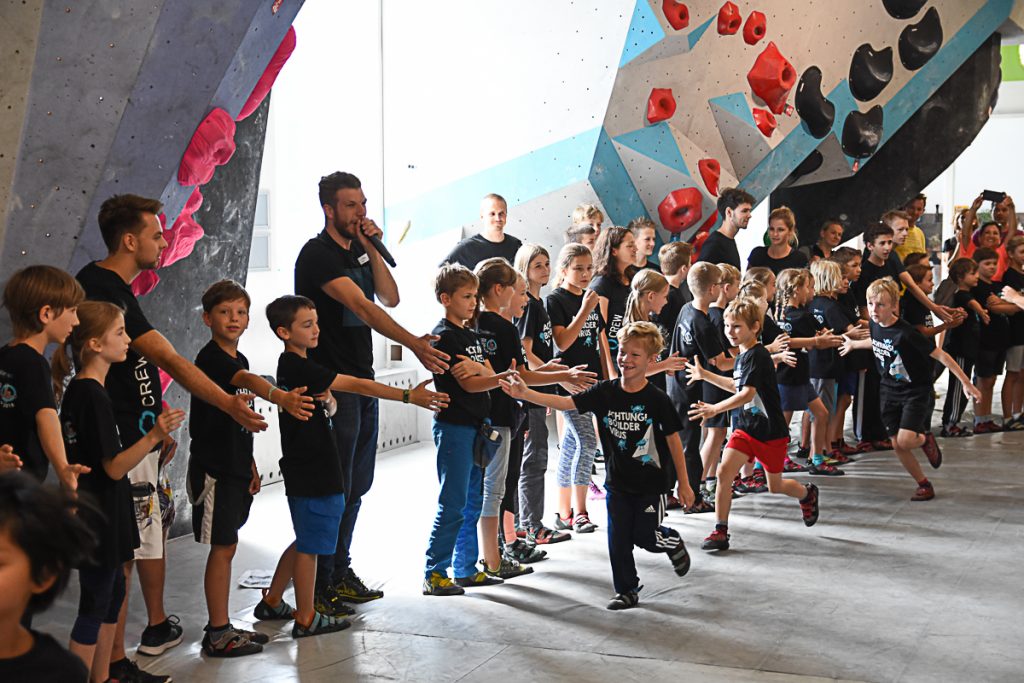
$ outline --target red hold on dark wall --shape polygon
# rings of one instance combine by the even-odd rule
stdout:
[[[743,29],[743,37],[745,42],[749,45],[754,45],[766,36],[766,17],[762,12],[756,11],[752,11],[747,19]]]
[[[268,94],[281,70],[295,49],[296,43],[296,32],[291,26],[271,59],[253,90],[236,118],[237,121],[245,119],[256,110]]]
[[[756,126],[766,137],[770,137],[777,128],[777,121],[774,115],[766,109],[760,108],[753,108],[752,113]]]
[[[676,102],[671,89],[667,88],[653,88],[650,94],[647,105],[647,121],[652,124],[669,119],[673,116],[676,110]]]
[[[726,2],[720,9],[718,16],[717,29],[719,34],[724,35],[732,35],[738,32],[742,23],[742,19],[738,7],[732,2]]]
[[[144,270],[131,282],[131,290],[136,297],[141,297],[147,294],[153,290],[161,279],[155,270]]]
[[[713,196],[718,196],[719,183],[721,171],[720,163],[714,159],[703,159],[698,162],[698,169],[701,177],[709,193]]]
[[[786,109],[786,100],[790,92],[797,82],[797,76],[795,68],[779,51],[774,42],[769,42],[765,48],[758,56],[747,76],[748,82],[754,94],[762,100],[774,114],[782,114]]]
[[[671,191],[658,206],[659,217],[664,228],[673,233],[679,233],[695,225],[702,218],[702,195],[698,188],[684,188]]]
[[[200,188],[196,188],[170,230],[164,230],[164,238],[168,245],[162,253],[159,266],[166,267],[188,256],[192,253],[196,242],[204,236],[204,230],[193,218],[193,214],[200,208],[203,198]]]
[[[663,0],[662,8],[664,16],[672,28],[677,31],[687,27],[689,24],[689,13],[687,5],[675,0]]]
[[[217,166],[227,163],[235,151],[235,123],[227,112],[220,108],[216,108],[200,123],[185,152],[178,171],[178,181],[182,186],[203,185],[211,179]]]

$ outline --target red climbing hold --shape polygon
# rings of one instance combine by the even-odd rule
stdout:
[[[662,8],[664,16],[673,29],[678,30],[685,28],[689,25],[689,16],[688,7],[684,4],[675,0],[663,0]]]
[[[286,34],[245,103],[236,119],[240,121],[246,118],[256,110],[268,94],[281,70],[295,49],[296,43],[296,33],[292,26]]]
[[[760,41],[766,34],[766,17],[762,12],[756,11],[752,11],[748,17],[744,26],[743,33],[744,41],[749,45],[753,45]]]
[[[667,195],[658,207],[659,217],[664,228],[673,233],[679,233],[695,225],[702,218],[702,195],[698,188],[684,188],[675,190]]]
[[[717,29],[719,34],[724,35],[732,35],[737,33],[742,23],[742,19],[738,7],[732,2],[726,2],[719,11]]]
[[[148,269],[143,271],[131,282],[131,290],[136,297],[140,297],[145,295],[152,291],[156,286],[160,279],[159,275],[153,270]]]
[[[712,196],[718,196],[719,182],[721,170],[720,163],[714,159],[703,159],[698,162],[698,169],[705,186]]]
[[[763,100],[771,111],[776,114],[782,114],[786,108],[786,100],[790,91],[795,85],[797,81],[797,75],[794,67],[779,51],[774,42],[769,42],[764,50],[760,53],[751,69],[747,75],[748,82],[754,94]]]
[[[652,124],[669,119],[673,116],[676,110],[676,103],[671,89],[667,88],[653,88],[650,94],[647,105],[647,121]]]
[[[768,110],[760,108],[753,108],[752,113],[757,127],[766,137],[770,137],[777,128],[777,121],[774,115]]]
[[[178,173],[178,181],[182,186],[203,185],[212,178],[215,168],[228,162],[235,151],[234,135],[235,131],[235,123],[227,112],[220,108],[215,108],[198,126],[183,156]]]

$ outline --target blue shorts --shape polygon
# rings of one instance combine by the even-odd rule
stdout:
[[[318,497],[295,497],[291,496],[287,498],[291,514],[296,540],[296,550],[301,553],[316,555],[333,555],[336,550],[341,519],[345,508],[344,494],[340,494]]]
[[[837,385],[837,392],[838,396],[855,396],[857,393],[859,374],[857,371],[846,371],[839,377]]]
[[[811,384],[808,383],[803,385],[778,385],[781,401],[781,407],[784,412],[793,412],[806,411],[809,403],[819,397]]]

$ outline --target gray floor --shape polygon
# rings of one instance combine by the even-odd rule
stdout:
[[[437,490],[432,449],[425,443],[381,456],[375,486],[364,504],[354,550],[356,571],[385,590],[385,599],[362,607],[351,630],[295,643],[288,627],[258,626],[274,638],[261,655],[235,660],[205,660],[197,647],[206,618],[201,584],[205,550],[187,538],[171,542],[166,604],[187,629],[185,643],[157,659],[142,658],[145,669],[174,674],[176,681],[494,680],[641,680],[772,681],[839,679],[866,681],[1018,681],[1022,679],[1020,566],[1024,492],[1019,479],[1024,431],[945,441],[945,465],[933,476],[938,498],[925,504],[908,501],[915,485],[890,454],[870,454],[840,478],[818,478],[823,510],[817,527],[805,529],[794,501],[764,494],[737,500],[731,524],[733,550],[713,557],[698,548],[713,525],[713,516],[670,513],[668,523],[680,531],[693,553],[693,568],[683,580],[675,576],[665,557],[636,552],[643,588],[640,608],[615,614],[603,608],[611,592],[602,504],[591,507],[599,531],[553,547],[534,575],[455,598],[430,598],[420,595],[420,576]],[[234,569],[271,568],[292,533],[281,485],[261,492],[243,535]],[[65,638],[77,600],[74,588],[37,624]],[[250,623],[257,591],[235,590],[231,605],[234,623]],[[129,635],[134,643],[143,625],[141,597],[135,592]]]

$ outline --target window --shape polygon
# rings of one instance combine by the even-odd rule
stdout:
[[[270,237],[269,206],[269,196],[267,192],[261,190],[258,195],[255,212],[249,262],[249,271],[265,271],[270,269],[270,251],[269,247]]]

